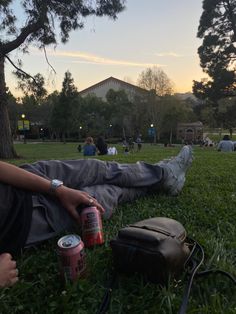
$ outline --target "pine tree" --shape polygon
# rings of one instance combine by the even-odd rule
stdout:
[[[236,15],[236,0],[203,0],[203,12],[201,17],[197,35],[199,38],[203,38],[202,45],[199,47],[198,52],[200,59],[200,64],[203,69],[209,76],[209,80],[204,80],[200,82],[194,81],[193,91],[196,96],[200,98],[206,98],[212,101],[216,106],[219,99],[236,95]]]

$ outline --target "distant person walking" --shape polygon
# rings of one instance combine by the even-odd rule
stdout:
[[[230,139],[229,135],[224,135],[223,139],[220,141],[217,147],[218,152],[219,151],[226,152],[230,152],[234,151],[234,142],[230,140]]]
[[[125,138],[122,139],[122,144],[123,152],[128,152],[128,144]]]
[[[137,147],[137,148],[138,153],[141,149],[142,147],[142,142],[141,135],[138,135],[136,139]]]
[[[85,145],[83,147],[83,155],[86,156],[92,156],[96,155],[96,147],[95,145],[92,137],[87,137],[85,141]]]
[[[81,153],[82,151],[82,147],[80,143],[77,148],[78,152]]]

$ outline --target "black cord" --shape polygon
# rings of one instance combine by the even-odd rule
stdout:
[[[99,308],[96,314],[105,314],[107,311],[110,303],[112,291],[112,289],[117,279],[117,273],[114,271],[110,280],[106,291],[104,295],[103,299]]]
[[[197,279],[198,277],[202,277],[210,274],[219,274],[223,275],[227,277],[236,285],[236,279],[228,272],[218,269],[212,269],[208,270],[202,271],[196,274]]]
[[[204,260],[204,251],[201,245],[197,242],[191,239],[191,242],[195,243],[194,244],[191,253],[185,264],[185,268],[188,273],[190,276],[187,283],[182,301],[182,303],[178,314],[185,314],[187,309],[187,305],[190,293],[194,278],[204,277],[211,274],[219,274],[223,275],[227,277],[236,285],[236,279],[229,273],[225,271],[218,269],[211,269],[199,272],[198,271]],[[201,256],[200,261],[196,261],[195,255],[199,252]],[[188,271],[188,266],[189,268],[191,263],[191,270]]]
[[[187,263],[192,262],[193,266],[190,272],[190,276],[187,283],[182,301],[182,303],[179,310],[179,314],[185,314],[187,309],[187,306],[191,289],[193,281],[194,278],[198,270],[202,264],[204,260],[204,251],[200,244],[198,244],[195,240],[194,242],[194,246],[191,252],[190,257],[189,259],[188,257]],[[197,262],[194,258],[194,256],[199,250],[201,254],[201,258],[200,261]]]

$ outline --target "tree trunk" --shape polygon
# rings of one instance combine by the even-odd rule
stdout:
[[[63,144],[66,144],[66,135],[64,131],[62,133],[62,140]]]
[[[123,137],[126,141],[126,135],[124,125],[122,128]]]
[[[7,159],[14,158],[18,157],[14,149],[12,136],[11,133],[10,123],[8,114],[7,105],[6,83],[5,83],[4,62],[4,57],[0,57],[0,159]]]
[[[173,134],[172,129],[171,127],[170,133],[169,144],[172,145],[172,138]]]

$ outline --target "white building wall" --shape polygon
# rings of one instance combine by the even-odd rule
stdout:
[[[94,95],[98,97],[103,99],[105,102],[106,98],[106,95],[109,90],[112,89],[115,91],[118,91],[124,89],[127,94],[130,100],[132,100],[134,96],[135,92],[136,91],[132,88],[125,88],[123,85],[116,81],[110,80],[98,86],[95,86],[92,91],[84,91],[82,94],[83,98],[84,97],[90,94],[90,95]]]

